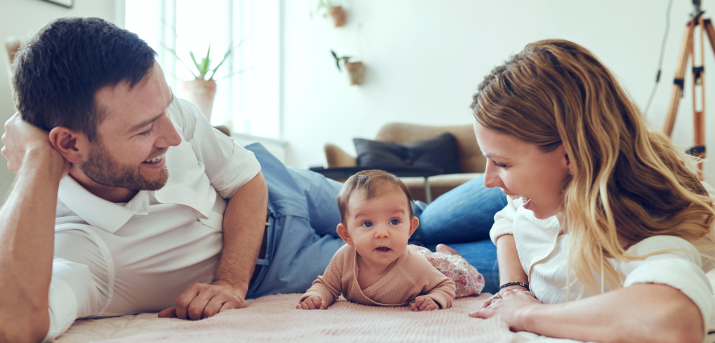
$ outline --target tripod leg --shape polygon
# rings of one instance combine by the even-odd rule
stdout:
[[[683,91],[683,81],[688,61],[687,60],[692,45],[695,22],[691,19],[688,24],[684,33],[682,42],[676,67],[676,73],[674,79],[674,84],[671,93],[671,99],[663,131],[669,138],[672,134],[679,104]]]
[[[706,135],[705,134],[705,92],[704,77],[701,78],[702,96],[702,110],[699,112],[695,112],[694,121],[694,142],[695,146],[691,150],[694,156],[700,159],[698,162],[698,175],[701,180],[703,179],[703,161],[706,157],[705,142]],[[711,47],[715,54],[715,31],[711,19],[706,19],[703,21],[702,30],[707,34]],[[704,55],[704,43],[702,49]],[[703,64],[704,62],[704,56],[703,57]]]
[[[715,30],[712,23],[711,19],[705,19],[704,22],[704,28],[709,40],[711,48],[712,48],[714,53],[715,53]]]
[[[697,173],[700,180],[703,180],[703,163],[701,157],[702,152],[699,151],[698,147],[704,147],[704,122],[705,100],[704,57],[704,34],[706,30],[702,16],[697,17],[699,20],[700,30],[699,34],[700,42],[700,66],[697,66],[695,48],[696,44],[695,35],[693,38],[693,43],[691,47],[692,67],[693,76],[692,80],[693,86],[693,107],[694,133],[693,137],[694,141],[694,146],[691,150],[693,156],[697,158]],[[700,90],[700,106],[698,106],[698,90]]]

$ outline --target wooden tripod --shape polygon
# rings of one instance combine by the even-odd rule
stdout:
[[[670,103],[663,131],[667,136],[671,138],[680,100],[683,94],[684,78],[689,56],[691,60],[692,65],[694,136],[694,146],[687,152],[697,158],[698,177],[703,181],[703,160],[706,156],[705,145],[705,97],[704,74],[704,36],[706,32],[712,48],[715,54],[715,30],[710,19],[703,19],[701,10],[689,20],[685,31],[677,63],[677,67],[672,90]],[[696,66],[695,41],[695,29],[698,25],[700,29],[700,66]],[[698,91],[700,89],[700,97],[698,102]]]

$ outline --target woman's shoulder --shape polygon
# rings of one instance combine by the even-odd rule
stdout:
[[[650,257],[658,259],[663,258],[673,258],[689,260],[699,265],[701,264],[701,259],[699,251],[692,243],[685,239],[679,237],[666,235],[659,235],[646,238],[631,246],[626,252],[636,256],[642,256],[650,254],[655,254]]]
[[[629,253],[642,254],[665,249],[683,249],[697,251],[693,244],[687,240],[679,237],[667,235],[656,235],[644,239],[633,245],[627,250]]]

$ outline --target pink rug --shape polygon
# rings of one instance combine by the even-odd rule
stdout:
[[[339,301],[326,310],[315,310],[307,311],[294,309],[300,294],[284,294],[264,297],[249,301],[249,306],[244,309],[227,311],[209,319],[178,325],[170,329],[105,341],[106,343],[153,342],[343,342],[523,342],[525,338],[509,330],[504,322],[496,319],[482,320],[470,318],[466,315],[480,305],[489,295],[456,299],[452,309],[427,312],[412,312],[406,307],[395,308],[373,307]]]

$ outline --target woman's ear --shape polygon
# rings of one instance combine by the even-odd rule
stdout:
[[[563,153],[563,166],[568,169],[568,173],[569,175],[573,175],[573,165],[574,164],[570,163],[570,159],[568,153],[567,153],[563,144],[562,144],[557,148],[562,155]]]
[[[568,172],[569,176],[573,176],[574,174],[574,166],[571,162],[570,164],[570,159],[568,155],[569,154],[565,154],[566,165],[569,171]]]
[[[346,243],[347,244],[351,246],[353,245],[353,243],[349,235],[347,228],[341,223],[339,225],[338,223],[336,230],[339,235]]]
[[[86,136],[78,134],[76,131],[63,127],[58,126],[52,129],[49,134],[49,140],[53,147],[70,163],[76,163],[82,161],[83,153],[87,148]]]
[[[418,218],[413,216],[411,220],[410,221],[410,227],[409,236],[411,236],[419,225],[419,220]]]

